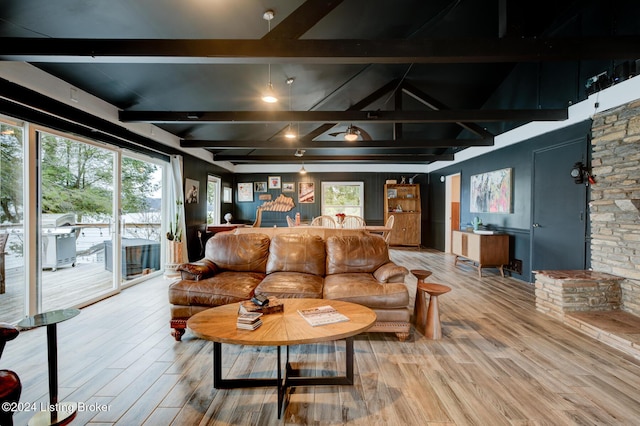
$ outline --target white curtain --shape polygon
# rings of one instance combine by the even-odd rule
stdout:
[[[183,172],[183,160],[181,155],[171,155],[171,174],[172,190],[169,191],[169,218],[175,228],[177,218],[177,224],[178,228],[181,232],[182,259],[179,263],[188,262],[188,257],[186,241],[186,226],[184,212]]]

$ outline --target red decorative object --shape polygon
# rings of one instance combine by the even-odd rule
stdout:
[[[342,224],[345,218],[345,213],[337,213],[336,215],[338,224]]]

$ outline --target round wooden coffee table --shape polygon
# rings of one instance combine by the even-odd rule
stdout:
[[[223,389],[265,386],[276,386],[278,390],[278,418],[280,418],[288,388],[296,386],[327,385],[353,385],[353,336],[361,333],[372,327],[376,320],[376,315],[371,309],[357,304],[335,300],[317,299],[294,299],[282,299],[285,311],[261,316],[263,324],[257,329],[252,331],[237,329],[236,322],[240,303],[225,305],[209,309],[192,316],[187,322],[187,327],[197,337],[213,341],[214,388]],[[346,339],[345,376],[300,377],[295,375],[289,363],[289,346],[338,340]],[[229,344],[267,346],[276,346],[278,358],[276,378],[246,378],[222,379],[222,343]],[[312,327],[297,311],[329,305],[350,319],[347,321]],[[284,378],[281,369],[281,346],[286,346],[286,363]]]

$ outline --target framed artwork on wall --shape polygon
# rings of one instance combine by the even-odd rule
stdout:
[[[315,203],[315,189],[314,182],[299,182],[298,193],[298,203]]]
[[[295,183],[293,182],[283,182],[282,185],[282,192],[295,192]]]
[[[269,176],[268,179],[268,188],[271,189],[280,189],[281,187],[281,177],[279,176]]]
[[[254,182],[254,192],[267,192],[267,182]]]
[[[512,213],[511,199],[512,193],[512,168],[507,168],[470,176],[470,212],[475,213]]]
[[[226,203],[232,203],[232,197],[233,199],[232,192],[232,188],[230,187],[224,187],[223,190],[223,202]]]
[[[199,181],[187,178],[185,180],[185,204],[198,204],[199,200]]]
[[[238,201],[241,202],[253,202],[253,183],[249,182],[247,183],[238,183]]]

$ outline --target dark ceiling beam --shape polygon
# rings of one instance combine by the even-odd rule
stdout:
[[[50,116],[51,126],[59,130],[65,130],[73,132],[79,132],[75,129],[86,128],[91,130],[87,133],[76,133],[83,136],[108,142],[121,147],[141,151],[158,158],[168,159],[169,155],[181,153],[178,150],[136,133],[108,120],[97,117],[80,109],[71,106],[30,89],[4,79],[0,79],[0,98],[5,98],[32,110],[44,113],[31,116],[20,116],[19,118],[45,125],[49,122],[42,117]],[[100,133],[110,136],[106,139],[100,137]]]
[[[294,11],[287,16],[276,26],[269,31],[261,40],[276,39],[297,39],[303,35],[339,5],[344,1],[342,0],[307,0]]]
[[[269,111],[202,111],[182,112],[160,111],[119,111],[119,118],[122,122],[167,123],[188,123],[192,122],[207,123],[259,123],[280,122],[284,123],[293,122],[336,122],[417,123],[482,122],[498,122],[507,121],[518,122],[567,120],[568,116],[568,109],[561,109],[479,110],[442,110],[420,111]]]
[[[400,81],[399,79],[393,79],[358,102],[347,109],[347,111],[357,111],[365,108],[386,94],[396,89]],[[306,141],[310,141],[325,133],[338,124],[334,122],[328,122],[319,126],[310,132],[300,137],[300,140]]]
[[[261,63],[267,64],[314,63],[370,64],[375,63],[499,63],[586,60],[608,60],[640,57],[640,36],[620,36],[565,38],[426,39],[396,40],[333,39],[329,40],[307,39],[294,40],[272,39],[258,40],[236,39],[94,39],[28,38],[3,37],[0,46],[0,59],[17,61],[38,62],[171,63],[227,63],[238,64]]]
[[[402,87],[402,92],[415,99],[419,102],[433,110],[449,110],[450,108],[444,104],[416,87],[407,81],[404,81]],[[495,136],[482,127],[474,123],[462,122],[456,122],[459,126],[483,138],[492,138]]]
[[[339,140],[325,141],[293,141],[283,140],[279,142],[274,140],[264,141],[238,140],[182,140],[179,145],[184,148],[202,148],[214,150],[257,149],[277,150],[282,149],[339,149],[343,148],[354,149],[387,149],[391,150],[425,148],[439,148],[481,146],[493,146],[494,142],[493,138],[487,139],[448,139],[426,140],[388,140],[345,142],[341,137]]]
[[[395,163],[421,163],[439,161],[452,161],[454,158],[453,154],[413,154],[404,156],[394,155],[315,155],[317,156],[306,155],[303,157],[296,157],[292,155],[271,156],[267,155],[238,155],[214,154],[214,161],[228,161],[234,163],[266,163],[299,164],[303,162],[306,164],[313,163],[348,163],[353,162],[375,164],[380,163],[384,164]]]

